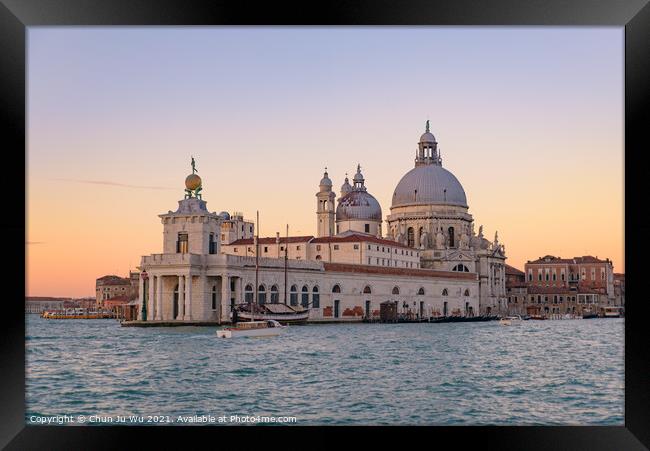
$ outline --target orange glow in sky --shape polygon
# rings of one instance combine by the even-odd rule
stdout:
[[[416,144],[428,118],[442,152],[443,166],[457,177],[466,192],[470,213],[490,240],[497,230],[509,264],[523,270],[524,262],[549,254],[567,258],[584,255],[613,259],[615,272],[624,272],[623,71],[623,31],[615,28],[455,28],[451,27],[313,28],[63,28],[29,27],[28,36],[27,251],[26,286],[28,296],[94,296],[95,279],[107,274],[126,275],[137,267],[141,256],[162,251],[162,225],[157,215],[177,208],[193,154],[203,185],[203,197],[210,211],[241,211],[251,221],[259,209],[261,235],[273,236],[289,222],[291,235],[316,234],[316,191],[326,165],[337,194],[347,171],[351,178],[360,162],[367,186],[388,216],[393,191],[402,176],[413,167]]]

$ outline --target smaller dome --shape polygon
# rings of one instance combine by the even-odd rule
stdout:
[[[219,213],[218,216],[225,220],[230,220],[230,215],[227,211],[223,211]]]
[[[364,181],[364,180],[363,176],[361,172],[360,166],[359,164],[357,168],[357,172],[355,175],[353,179],[353,182],[358,182],[360,183]]]
[[[353,190],[342,198],[336,210],[336,221],[351,220],[361,220],[382,221],[382,213],[381,208],[377,200],[370,194],[366,191],[357,190]]]
[[[340,192],[340,196],[343,197],[348,193],[352,191],[352,187],[349,183],[349,180],[346,173],[345,181],[341,187]]]
[[[186,177],[185,181],[185,185],[188,190],[195,190],[201,186],[202,181],[200,177],[196,174],[191,174]]]
[[[324,175],[320,182],[319,186],[322,188],[331,188],[332,186],[332,182],[328,175],[327,170],[326,172],[325,170]]]
[[[421,135],[420,140],[421,143],[437,143],[433,134],[429,132],[425,132],[425,133]]]

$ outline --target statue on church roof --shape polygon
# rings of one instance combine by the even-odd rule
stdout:
[[[185,199],[189,198],[196,197],[201,200],[202,182],[201,177],[196,174],[197,171],[195,167],[195,161],[192,155],[191,159],[192,174],[188,175],[185,180],[185,187],[186,185],[185,194]]]

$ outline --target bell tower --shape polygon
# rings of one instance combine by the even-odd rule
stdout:
[[[325,168],[324,175],[319,184],[319,191],[316,195],[317,199],[317,237],[332,236],[334,235],[334,228],[335,208],[334,204],[336,195],[332,190],[332,181],[328,178],[327,168]]]

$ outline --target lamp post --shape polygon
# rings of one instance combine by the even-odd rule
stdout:
[[[141,276],[143,280],[143,294],[142,315],[142,320],[145,321],[147,320],[147,312],[146,307],[147,303],[148,283],[147,285],[148,278],[148,274],[145,269],[141,274]]]

